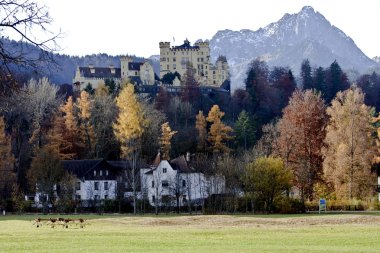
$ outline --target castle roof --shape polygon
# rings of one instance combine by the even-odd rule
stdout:
[[[179,46],[174,46],[173,48],[174,50],[189,49],[199,49],[199,46],[191,46],[189,41],[187,39],[183,42],[185,43]]]
[[[111,68],[107,67],[96,67],[92,68],[88,67],[79,67],[79,71],[80,71],[82,77],[89,78],[121,78],[121,69],[119,68],[112,68],[114,69],[114,73],[112,73]],[[91,69],[93,69],[96,71],[92,71],[95,73],[91,73]]]

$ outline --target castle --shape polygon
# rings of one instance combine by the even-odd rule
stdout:
[[[152,65],[148,61],[142,62],[133,62],[132,57],[127,56],[123,56],[120,60],[120,68],[115,68],[112,64],[108,67],[94,67],[92,64],[87,67],[77,67],[77,69],[73,81],[74,84],[76,84],[76,89],[83,90],[87,85],[91,84],[92,88],[96,89],[100,83],[104,83],[106,79],[113,79],[115,83],[119,84],[128,80],[133,83],[140,85],[151,85],[155,84],[155,76],[154,71]]]
[[[208,87],[214,87],[218,88],[224,85],[229,78],[229,69],[226,57],[220,55],[214,66],[210,60],[210,49],[208,41],[198,41],[192,47],[186,38],[183,45],[170,47],[170,42],[159,42],[160,52],[160,80],[165,74],[178,72],[182,78],[190,66],[195,69],[195,78],[201,86]],[[120,60],[120,68],[117,68],[112,65],[108,67],[94,67],[92,64],[87,67],[77,67],[73,81],[75,90],[83,90],[89,85],[96,90],[100,83],[105,83],[106,79],[113,79],[117,85],[128,81],[142,87],[148,87],[156,84],[155,74],[152,66],[148,61],[142,62],[134,62],[132,57],[124,56]],[[173,83],[174,86],[181,86],[180,80],[176,78]]]
[[[183,45],[170,47],[170,42],[159,42],[160,52],[160,76],[161,80],[165,74],[178,72],[182,78],[185,74],[188,67],[190,66],[195,69],[196,79],[202,86],[212,86],[219,87],[229,78],[228,65],[226,58],[222,56],[218,58],[215,65],[212,64],[210,60],[210,49],[208,41],[200,41],[191,46],[189,41],[186,39]]]

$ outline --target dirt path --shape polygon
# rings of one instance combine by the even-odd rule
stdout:
[[[268,218],[246,217],[223,215],[195,215],[193,216],[167,217],[128,217],[116,219],[117,218],[103,219],[99,219],[96,221],[103,222],[139,226],[147,226],[151,227],[158,226],[167,226],[212,227],[244,227],[261,226],[265,227],[278,226],[308,226],[341,225],[345,224],[349,225],[356,224],[361,225],[365,224],[372,225],[380,225],[380,216],[362,215],[333,215],[311,216],[307,216],[287,218]]]

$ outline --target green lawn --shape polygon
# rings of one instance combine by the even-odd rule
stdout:
[[[140,216],[136,217],[128,216],[88,216],[90,225],[82,229],[73,225],[67,229],[62,227],[51,228],[45,225],[39,228],[33,226],[31,220],[36,216],[10,216],[0,217],[0,252],[146,252],[289,252],[380,252],[380,215],[353,215],[318,215],[278,216],[166,216]],[[57,217],[48,215],[43,217]]]

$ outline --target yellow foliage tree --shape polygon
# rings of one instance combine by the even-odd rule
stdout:
[[[326,129],[326,136],[325,140],[326,148],[322,149],[324,157],[323,167],[325,175],[327,181],[333,185],[336,194],[338,198],[364,198],[371,194],[375,180],[374,176],[371,172],[371,167],[374,155],[374,141],[372,135],[374,129],[371,124],[373,112],[373,109],[364,104],[364,93],[358,88],[354,87],[343,92],[338,92],[330,107],[327,109],[327,113],[330,117],[330,121]]]
[[[225,113],[221,111],[218,105],[214,105],[209,112],[207,119],[207,121],[211,123],[212,124],[209,131],[208,140],[211,144],[211,150],[215,153],[219,153],[223,152],[226,153],[230,152],[230,148],[229,148],[225,145],[225,141],[231,140],[233,137],[229,134],[233,131],[231,127],[225,125],[221,120]]]
[[[5,132],[5,125],[4,118],[0,116],[0,194],[0,203],[11,197],[12,189],[16,183],[16,179],[15,174],[13,171],[15,159],[11,151],[11,140],[9,136]]]
[[[203,115],[203,111],[199,111],[199,112],[196,117],[196,124],[195,126],[198,131],[198,142],[197,147],[198,151],[205,151],[207,146],[207,131],[206,126],[207,128],[207,122],[205,116]]]
[[[171,142],[172,137],[178,132],[176,131],[172,131],[168,122],[165,122],[161,127],[162,133],[160,139],[159,137],[159,142],[161,147],[162,153],[162,158],[165,160],[170,160],[170,156]]]
[[[65,125],[64,118],[59,115],[56,115],[53,121],[53,127],[48,131],[47,136],[47,142],[46,146],[50,148],[56,152],[61,160],[69,160],[74,158],[75,157],[75,153],[73,151],[73,143],[68,140],[67,138]]]
[[[63,116],[65,124],[67,131],[74,133],[77,133],[78,129],[77,128],[77,121],[75,117],[74,110],[74,104],[71,96],[70,96],[65,104],[63,104],[60,108],[60,112],[61,110],[64,114],[64,116]]]
[[[82,91],[76,105],[78,107],[79,111],[78,115],[79,117],[79,132],[86,149],[87,156],[90,157],[92,156],[94,148],[95,139],[93,127],[91,121],[91,104],[90,97],[88,93],[84,91]]]
[[[116,99],[116,105],[119,111],[119,114],[113,126],[114,133],[121,146],[121,157],[130,160],[132,170],[131,175],[131,184],[133,192],[134,204],[134,213],[136,213],[136,202],[137,194],[136,196],[137,182],[136,173],[138,157],[141,149],[141,139],[146,123],[146,121],[143,116],[143,110],[134,92],[134,86],[131,84],[126,84]]]

